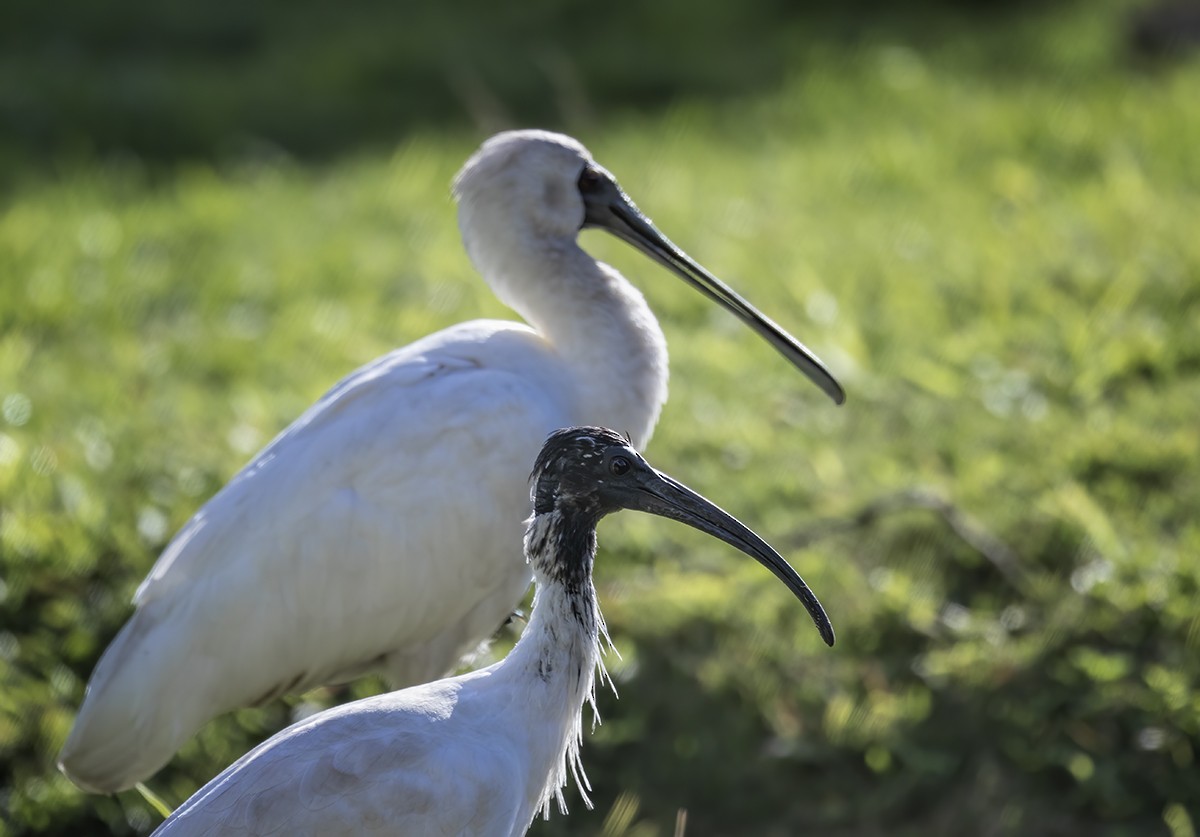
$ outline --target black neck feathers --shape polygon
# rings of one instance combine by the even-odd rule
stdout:
[[[599,516],[588,510],[565,507],[560,505],[546,513],[537,513],[531,521],[527,538],[528,554],[531,562],[541,575],[564,586],[568,593],[580,593],[591,589],[591,578],[597,543],[596,526]]]

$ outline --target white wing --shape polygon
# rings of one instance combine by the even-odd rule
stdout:
[[[102,792],[126,788],[160,768],[201,725],[224,711],[383,666],[401,684],[434,679],[499,626],[531,580],[521,550],[522,522],[529,508],[525,477],[546,434],[574,421],[573,385],[554,353],[531,329],[512,323],[479,321],[455,326],[388,355],[348,376],[275,440],[199,511],[171,542],[135,596],[137,610],[97,665],[60,764],[79,784]]]
[[[279,733],[232,765],[181,806],[156,834],[162,837],[220,834],[224,835],[521,834],[529,824],[533,808],[527,797],[528,760],[516,738],[494,724],[496,711],[487,708],[487,680],[470,675],[372,698],[329,710]],[[485,725],[493,727],[491,734],[481,734]]]

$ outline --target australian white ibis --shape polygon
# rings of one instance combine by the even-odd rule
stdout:
[[[226,711],[380,669],[395,686],[432,681],[491,635],[521,600],[531,577],[517,544],[526,506],[521,474],[549,431],[573,424],[604,424],[628,433],[635,448],[644,449],[667,395],[667,355],[663,333],[640,293],[615,270],[589,256],[576,242],[581,228],[605,228],[663,264],[748,324],[840,404],[844,396],[836,381],[812,353],[665,239],[577,140],[543,131],[517,131],[492,136],[467,162],[454,182],[463,241],[473,263],[498,296],[529,323],[488,320],[461,323],[400,348],[350,374],[269,444],[200,510],[171,541],[134,596],[135,611],[96,665],[72,731],[60,754],[60,767],[81,787],[102,793],[128,788],[155,772],[208,720]]]
[[[320,713],[283,731],[240,759],[184,803],[155,833],[161,837],[210,835],[451,834],[522,835],[540,809],[547,815],[553,798],[565,813],[564,787],[571,772],[585,793],[587,782],[579,758],[582,704],[594,695],[594,676],[601,663],[600,639],[605,633],[592,579],[598,521],[621,508],[638,510],[678,520],[733,545],[770,568],[804,603],[827,644],[834,644],[833,629],[819,601],[787,561],[741,523],[703,497],[650,466],[623,437],[603,428],[577,427],[554,432],[542,447],[531,477],[532,516],[528,519],[523,545],[537,585],[533,610],[525,633],[505,660],[474,672],[351,703]]]

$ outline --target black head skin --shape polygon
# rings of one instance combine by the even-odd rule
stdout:
[[[547,513],[557,507],[586,519],[594,526],[601,517],[623,508],[607,489],[613,484],[625,484],[620,478],[635,461],[645,464],[641,456],[633,450],[628,439],[606,428],[578,427],[556,431],[549,436],[538,456],[531,476],[535,514]]]
[[[609,172],[592,162],[583,168],[578,180],[578,186],[585,205],[584,228],[601,228],[622,239],[670,270],[711,300],[730,311],[764,339],[839,405],[845,401],[844,389],[815,354],[716,277],[707,271],[662,234],[623,191]]]
[[[766,566],[802,601],[827,645],[835,643],[832,626],[818,599],[786,560],[743,524],[700,495],[650,466],[626,439],[612,431],[596,427],[578,427],[555,431],[546,441],[536,461],[531,477],[534,512],[526,542],[531,558],[537,560],[542,571],[574,588],[590,582],[591,562],[595,552],[595,526],[603,516],[622,509],[631,509],[674,519],[728,543]]]

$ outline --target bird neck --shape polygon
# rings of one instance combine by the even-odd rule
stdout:
[[[585,702],[590,702],[595,712],[595,678],[597,670],[605,677],[599,640],[607,635],[591,576],[596,547],[595,522],[554,510],[534,517],[529,523],[525,539],[526,551],[534,572],[536,588],[532,613],[523,635],[504,663],[522,683],[533,684],[524,695],[536,717],[544,719],[547,735],[530,744],[546,767],[546,782],[538,805],[546,812],[552,799],[556,799],[561,812],[566,810],[562,789],[571,773],[588,807],[587,792],[590,788],[580,762],[579,750],[582,740],[582,709]]]
[[[580,384],[577,390],[580,420],[629,433],[635,446],[644,449],[667,395],[668,362],[665,336],[641,293],[614,269],[589,256],[573,239],[539,237],[530,233],[499,236],[492,240],[475,235],[470,250],[474,261],[499,298],[527,321],[547,340],[570,367]]]

